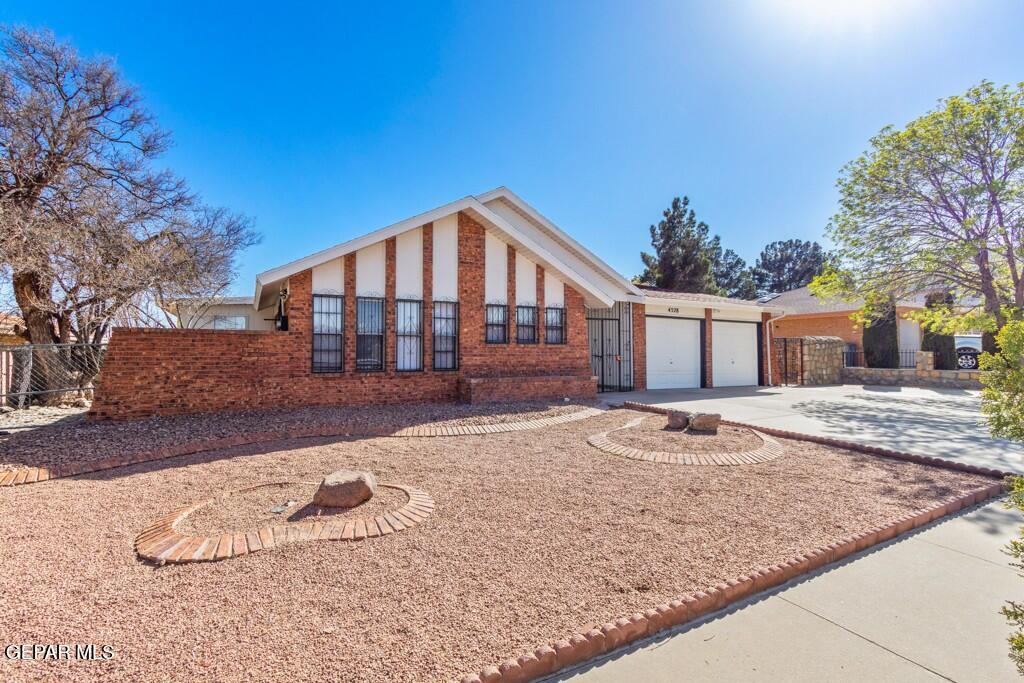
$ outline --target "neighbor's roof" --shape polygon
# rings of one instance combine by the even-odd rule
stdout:
[[[14,334],[15,327],[25,328],[23,320],[21,318],[11,314],[0,312],[0,334]]]
[[[755,300],[749,300],[719,296],[710,294],[681,292],[644,285],[637,285],[647,300],[659,300],[657,299],[691,302],[701,304],[713,304],[719,307],[723,306],[732,308],[739,307],[761,310],[779,308],[774,301],[768,304]]]
[[[254,305],[260,305],[262,290],[295,274],[458,212],[465,212],[488,229],[500,233],[506,241],[529,258],[579,290],[589,302],[609,307],[617,299],[609,290],[621,291],[621,297],[642,295],[636,287],[604,262],[506,188],[501,187],[478,196],[469,196],[444,205],[257,275]],[[531,228],[524,228],[484,204],[505,201],[530,220]],[[593,276],[584,274],[581,269],[601,274],[597,281]],[[529,233],[531,229],[540,232]]]
[[[805,286],[763,299],[765,304],[784,308],[787,315],[791,315],[852,312],[861,308],[864,303],[862,299],[847,300],[839,299],[823,299],[810,292],[809,287]],[[899,301],[897,306],[912,308],[920,308],[924,306],[924,293],[912,299]]]

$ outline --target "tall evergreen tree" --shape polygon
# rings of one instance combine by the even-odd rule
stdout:
[[[639,278],[640,283],[671,290],[698,293],[720,293],[714,275],[714,240],[709,237],[709,226],[702,221],[697,221],[694,211],[689,208],[689,198],[674,197],[669,208],[663,212],[663,219],[657,224],[650,227],[651,243],[655,254],[644,252],[640,255],[646,268]]]
[[[773,293],[780,293],[801,287],[810,283],[814,277],[822,272],[829,258],[828,254],[817,242],[792,239],[773,242],[766,246],[757,260],[752,272],[757,294],[761,296]]]
[[[722,250],[718,236],[713,239],[714,247],[712,251],[713,257],[713,271],[715,283],[722,294],[729,297],[744,299],[753,299],[757,296],[752,271],[743,259],[731,249]]]

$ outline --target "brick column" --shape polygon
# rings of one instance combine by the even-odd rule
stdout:
[[[647,389],[646,380],[646,313],[644,304],[631,303],[632,345],[633,389],[639,391],[643,391]]]
[[[385,357],[384,370],[390,374],[396,370],[396,350],[397,344],[396,329],[396,310],[395,306],[396,292],[396,238],[392,237],[385,241],[385,290],[384,343]]]
[[[713,367],[713,310],[710,308],[704,308],[705,329],[704,348],[704,356],[705,388],[714,388]]]
[[[761,386],[769,386],[769,377],[773,377],[773,373],[771,369],[772,356],[771,352],[772,344],[770,336],[770,328],[769,321],[771,318],[771,314],[767,312],[762,312],[761,317],[761,331],[762,347],[759,351],[762,359],[762,372],[759,381]]]
[[[515,257],[516,253],[513,246],[507,244],[507,264],[506,271],[507,279],[508,327],[509,343],[515,343],[517,336],[516,311],[517,300],[516,297],[516,276]]]
[[[310,374],[312,358],[312,270],[308,269],[290,277],[288,281],[289,297],[287,302],[289,323],[288,341],[292,351],[289,361],[298,374]]]
[[[459,367],[462,375],[470,374],[477,369],[478,361],[484,347],[484,300],[485,296],[484,245],[484,230],[480,225],[460,211],[458,215],[458,244],[459,340]]]
[[[537,326],[537,334],[538,344],[546,344],[545,320],[545,299],[544,284],[545,276],[543,267],[538,264],[536,267],[536,288]]]
[[[344,280],[345,278],[344,291],[345,295],[344,302],[344,373],[351,373],[355,372],[356,355],[356,253],[345,254]]]
[[[433,347],[432,343],[433,315],[432,284],[433,250],[432,242],[433,226],[431,222],[422,227],[422,249],[423,261],[422,265],[423,331],[423,370],[429,372],[433,370]]]

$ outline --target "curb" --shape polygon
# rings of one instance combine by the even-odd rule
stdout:
[[[705,590],[685,594],[675,600],[606,623],[601,626],[540,647],[519,657],[462,677],[461,683],[526,683],[585,662],[629,644],[696,620],[710,613],[878,544],[887,541],[940,518],[1002,494],[1002,483],[994,483],[951,498],[796,556],[780,564],[757,569],[751,573],[727,580]],[[779,437],[831,445],[859,452],[993,477],[1002,477],[1006,474],[997,470],[849,442],[723,420],[724,423],[751,428]],[[626,401],[623,408],[664,414],[667,409]]]
[[[132,455],[112,457],[86,463],[77,463],[52,467],[29,467],[10,470],[0,470],[0,487],[15,486],[86,474],[132,465],[233,447],[300,438],[346,436],[361,438],[408,438],[473,436],[531,430],[573,422],[595,416],[606,411],[596,408],[587,408],[570,414],[524,421],[481,425],[464,425],[433,427],[424,426],[403,428],[397,431],[372,430],[357,433],[338,427],[299,428],[294,430],[265,432],[199,441],[148,451],[141,451]]]

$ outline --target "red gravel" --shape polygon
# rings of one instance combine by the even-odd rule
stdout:
[[[492,424],[551,417],[577,411],[590,406],[578,403],[535,401],[476,405],[454,404],[425,404],[370,407],[358,406],[331,406],[160,417],[141,420],[114,422],[87,422],[74,413],[67,419],[30,430],[0,436],[0,469],[22,467],[51,467],[72,462],[92,461],[204,439],[213,439],[242,434],[275,430],[285,431],[324,425],[355,434],[371,429],[387,429],[395,431],[404,427],[438,425],[446,426]],[[6,419],[13,420],[11,416],[40,410],[7,413]]]
[[[543,430],[456,438],[293,441],[185,457],[0,491],[0,590],[6,596],[0,643],[93,643],[113,645],[117,655],[108,662],[14,662],[0,658],[0,680],[268,680],[418,681],[449,680],[574,633],[582,627],[632,613],[823,544],[991,481],[982,477],[785,440],[786,454],[771,462],[743,467],[668,467],[608,456],[585,444],[585,436],[621,425],[639,413],[622,410]],[[425,523],[399,534],[352,543],[322,541],[296,544],[223,562],[154,568],[135,559],[132,539],[150,520],[181,505],[265,481],[313,481],[341,467],[373,470],[381,481],[418,486],[435,497],[436,511]]]
[[[667,430],[667,417],[660,415],[653,415],[646,418],[637,426],[610,432],[606,438],[620,444],[646,451],[688,454],[725,453],[751,451],[761,447],[763,440],[747,428],[724,425],[720,426],[717,434],[683,431]]]
[[[189,514],[177,528],[184,534],[207,535],[255,531],[266,525],[298,524],[307,521],[340,521],[359,518],[371,518],[399,508],[407,502],[408,496],[400,490],[379,486],[372,499],[353,508],[331,508],[314,505],[311,500],[318,487],[318,483],[295,483],[262,487],[219,497],[209,504]],[[271,509],[283,504],[290,500],[298,502],[281,513],[272,513]]]

